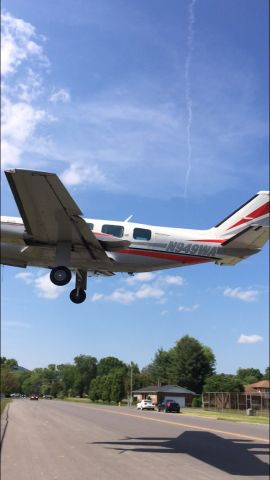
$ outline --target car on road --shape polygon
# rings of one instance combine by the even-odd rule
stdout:
[[[137,410],[153,410],[155,409],[155,405],[153,405],[151,400],[142,400],[142,401],[137,403]]]
[[[164,411],[165,412],[173,412],[180,413],[180,405],[176,402],[172,400],[167,400],[166,402],[162,402],[157,405],[157,408],[158,412]]]
[[[39,398],[40,397],[36,394],[32,394],[30,397],[30,400],[38,400]]]

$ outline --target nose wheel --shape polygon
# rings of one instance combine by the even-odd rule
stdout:
[[[70,293],[70,299],[73,303],[78,304],[79,304],[85,301],[86,297],[86,292],[82,289],[78,289],[74,288]]]
[[[78,304],[79,304],[85,301],[86,297],[86,293],[85,291],[87,287],[87,273],[86,271],[78,270],[76,273],[75,289],[72,290],[70,294],[70,299],[73,303]]]

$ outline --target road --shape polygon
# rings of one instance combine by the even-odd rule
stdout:
[[[31,401],[27,399],[19,399],[12,402],[9,409],[8,423],[2,445],[1,480],[132,480],[188,480],[220,480],[252,478],[268,479],[269,470],[268,425],[243,424],[183,415],[141,411],[126,407],[113,407],[48,400]]]

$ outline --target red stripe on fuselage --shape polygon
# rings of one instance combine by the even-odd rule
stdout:
[[[185,255],[187,256],[164,252],[150,251],[135,249],[123,249],[118,251],[118,253],[148,257],[168,260],[172,260],[174,262],[178,262],[182,263],[191,264],[211,262],[213,260],[209,258],[198,258],[200,257]]]

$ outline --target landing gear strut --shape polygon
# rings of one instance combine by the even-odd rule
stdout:
[[[86,271],[78,270],[76,273],[75,289],[72,290],[70,294],[70,300],[74,303],[79,304],[83,302],[86,298],[86,293],[85,291],[87,287],[87,273]]]

